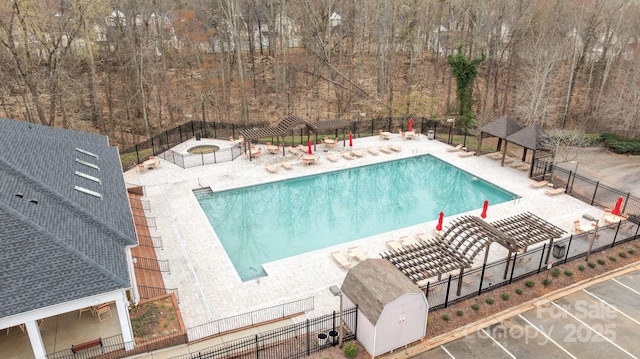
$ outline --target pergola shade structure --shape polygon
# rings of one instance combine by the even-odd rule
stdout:
[[[289,133],[293,134],[294,129],[302,125],[306,127],[308,133],[315,132],[315,140],[317,143],[317,138],[318,132],[324,132],[334,130],[346,130],[349,126],[348,122],[339,119],[314,122],[309,121],[297,116],[290,115],[285,117],[274,127],[255,128],[241,131],[242,136],[245,138],[245,143],[262,138],[286,136]]]
[[[434,238],[424,238],[415,245],[407,246],[397,250],[390,250],[380,255],[388,260],[417,285],[421,281],[457,270],[462,274],[465,268],[471,268],[475,258],[481,251],[485,249],[485,256],[483,264],[486,264],[489,247],[494,242],[498,243],[507,249],[509,258],[512,253],[525,250],[527,246],[545,241],[552,242],[564,234],[563,230],[530,213],[524,213],[490,223],[478,217],[470,216],[462,216],[453,220],[447,227]]]

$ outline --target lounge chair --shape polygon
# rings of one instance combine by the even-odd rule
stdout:
[[[347,152],[343,152],[342,151],[341,156],[344,158],[349,160],[353,160],[353,157]]]
[[[391,144],[387,146],[389,147],[388,148],[395,152],[400,152],[401,150],[401,148],[395,145]]]
[[[415,246],[418,244],[413,238],[406,236],[404,236],[400,238],[400,240],[403,246]]]
[[[497,160],[501,159],[503,155],[502,152],[494,152],[486,155],[486,157],[491,158],[489,159]]]
[[[457,155],[460,157],[470,157],[475,155],[477,153],[474,151],[469,151],[465,152],[461,152]]]
[[[393,151],[387,147],[383,146],[379,148],[381,152],[388,154],[392,153]]]
[[[368,148],[367,151],[368,152],[373,155],[379,155],[379,153],[376,149],[370,148]]]
[[[284,168],[288,170],[292,169],[292,167],[290,163],[288,162],[283,162],[282,161],[281,166]]]
[[[555,195],[561,194],[565,192],[567,190],[564,188],[556,188],[554,189],[550,189],[546,191],[545,190],[545,194],[552,196]]]
[[[447,149],[448,152],[456,152],[460,150],[463,146],[463,144],[458,144],[457,146],[450,148]]]
[[[355,258],[359,261],[363,261],[367,259],[369,257],[358,247],[350,247],[348,251],[348,255],[353,258]]]
[[[291,154],[296,155],[300,154],[299,153],[297,149],[293,147],[287,147],[287,151]]]
[[[539,188],[546,187],[549,183],[548,181],[545,180],[536,182],[530,184],[530,187],[538,189],[536,188]]]
[[[387,247],[392,250],[395,251],[401,251],[402,249],[402,244],[396,240],[390,240],[386,242]]]
[[[264,167],[266,168],[268,172],[272,173],[276,173],[277,171],[277,170],[276,166],[272,165],[268,165]]]
[[[530,169],[530,167],[529,163],[523,162],[520,166],[516,167],[518,170],[522,171],[526,171]]]
[[[574,223],[574,229],[575,233],[581,233],[593,230],[595,229],[595,223],[581,224],[581,220],[575,220]]]
[[[341,252],[337,251],[336,252],[332,252],[331,255],[338,264],[344,269],[346,269],[351,267],[351,265],[346,257]]]
[[[432,239],[425,234],[423,233],[418,233],[416,236],[419,240],[427,244],[431,242],[430,239]]]
[[[352,153],[354,156],[359,157],[360,157],[360,158],[364,156],[364,155],[363,151],[359,150],[353,150]]]
[[[337,158],[334,154],[330,153],[326,155],[327,159],[333,162],[339,161],[338,160],[338,156]]]

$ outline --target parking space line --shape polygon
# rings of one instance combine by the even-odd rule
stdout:
[[[603,335],[581,320],[568,311],[552,301],[551,304],[552,304],[583,325],[588,328],[596,334],[622,351],[631,357],[637,359],[637,357],[636,357],[618,345],[608,338]]]
[[[518,317],[523,320],[540,333],[548,340],[554,344],[572,358],[577,359],[577,358],[564,348],[555,341],[535,325],[520,314],[518,314]]]
[[[448,355],[449,355],[450,358],[455,359],[455,357],[443,346],[445,345],[441,345],[440,348]]]
[[[637,320],[631,317],[614,306],[610,304],[596,295],[592,293],[591,293],[585,289],[582,289],[584,292],[591,296],[600,301],[617,312],[621,314],[635,323],[639,325],[640,325],[640,321]]]
[[[480,329],[480,331],[481,331],[496,344],[512,358],[515,359],[517,358],[510,352],[501,344],[487,332],[483,329]]]
[[[638,295],[640,295],[640,292],[628,286],[614,278],[610,279],[631,291]]]

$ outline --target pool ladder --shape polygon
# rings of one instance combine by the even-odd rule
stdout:
[[[254,267],[250,267],[250,271],[251,270],[253,274],[254,272],[254,277],[256,280],[257,284],[260,284],[260,278],[259,273]]]

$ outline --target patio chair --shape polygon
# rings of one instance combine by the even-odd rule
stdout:
[[[363,151],[359,150],[353,150],[352,153],[354,155],[357,157],[361,157],[360,158],[364,156],[364,155]]]
[[[380,151],[384,153],[389,154],[393,152],[392,150],[385,146],[381,146],[380,148],[379,146]]]
[[[530,184],[530,187],[538,189],[536,188],[539,188],[546,187],[549,183],[548,181],[545,180],[536,182]]]
[[[379,153],[376,149],[370,148],[368,148],[367,151],[368,152],[373,155],[376,155],[376,157]]]
[[[574,221],[574,229],[575,233],[581,233],[593,230],[595,229],[595,223],[584,224],[583,225],[579,219]]]
[[[387,247],[392,250],[395,251],[400,251],[402,250],[402,246],[401,243],[396,240],[390,240],[386,242]]]
[[[282,161],[281,166],[284,168],[288,170],[292,169],[292,167],[290,163],[288,162],[283,162]]]
[[[388,148],[395,152],[401,152],[401,148],[395,145],[391,144],[387,146],[389,147]]]
[[[462,157],[464,158],[473,156],[477,153],[474,151],[468,151],[466,152],[461,152],[457,155],[460,157]]]
[[[336,251],[331,253],[331,255],[338,264],[344,269],[350,268],[352,266],[351,265],[346,257],[340,251]]]
[[[359,261],[363,261],[367,259],[369,257],[358,247],[350,247],[348,251],[348,255],[353,258],[355,258]]]
[[[556,188],[554,189],[550,189],[546,191],[545,190],[545,194],[552,196],[560,194],[565,192],[567,190],[564,188]]]
[[[110,307],[111,306],[107,303],[97,307],[95,312],[98,317],[99,321],[101,322],[107,319],[112,318],[112,313]]]
[[[334,154],[330,153],[326,155],[326,158],[332,162],[334,162],[338,161],[338,156],[337,158]]]
[[[341,156],[344,158],[349,160],[353,160],[353,157],[347,152],[343,152],[342,151]]]
[[[277,172],[277,168],[273,165],[269,165],[265,166],[266,170],[270,173],[275,173]]]
[[[493,160],[498,160],[502,158],[502,153],[500,152],[494,152],[486,155],[486,157],[487,157]]]
[[[447,149],[448,152],[456,152],[460,150],[463,146],[463,144],[458,144],[457,146],[453,147]]]

